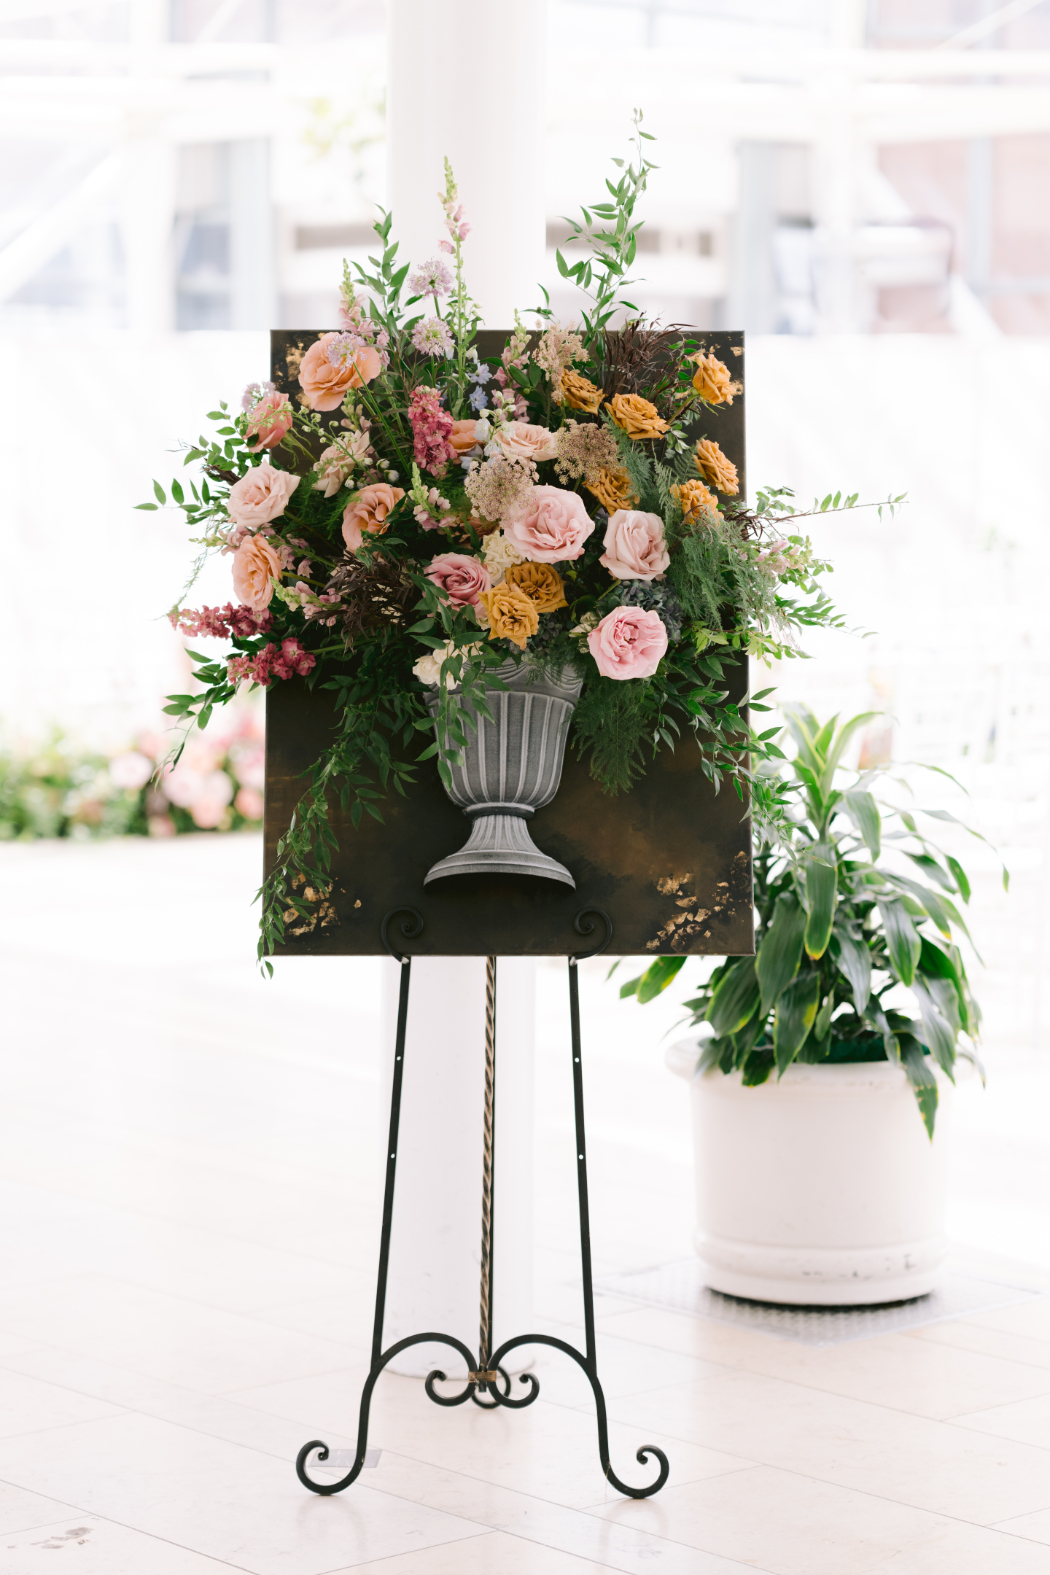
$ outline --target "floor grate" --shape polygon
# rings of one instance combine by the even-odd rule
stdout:
[[[989,1280],[956,1271],[947,1271],[939,1289],[913,1300],[873,1306],[841,1307],[803,1307],[767,1304],[725,1295],[703,1285],[701,1267],[697,1259],[684,1259],[642,1270],[603,1275],[595,1284],[595,1290],[820,1347],[864,1339],[1022,1302],[1046,1294],[1032,1288]]]

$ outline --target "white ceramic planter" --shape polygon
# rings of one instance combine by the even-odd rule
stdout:
[[[667,1053],[667,1066],[690,1081],[693,1106],[698,1226],[695,1240],[708,1287],[734,1296],[792,1305],[845,1305],[889,1302],[926,1294],[937,1284],[945,1258],[945,1155],[954,1089],[942,1076],[934,1140],[930,1142],[904,1072],[887,1062],[848,1065],[794,1065],[779,1082],[744,1088],[738,1072],[726,1076],[716,1070],[694,1077],[699,1048],[696,1038],[677,1042]]]

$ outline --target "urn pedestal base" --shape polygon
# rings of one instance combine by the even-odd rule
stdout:
[[[538,849],[531,838],[526,817],[503,813],[474,815],[469,840],[459,851],[441,860],[432,867],[424,879],[425,886],[438,879],[454,875],[484,873],[519,874],[559,881],[575,890],[575,881],[564,865]]]

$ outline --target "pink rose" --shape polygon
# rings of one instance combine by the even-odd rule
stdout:
[[[551,563],[578,558],[583,551],[583,544],[595,528],[579,495],[557,487],[541,485],[532,487],[527,503],[522,510],[504,520],[503,525],[505,535],[526,560]]]
[[[491,576],[482,562],[475,557],[454,553],[445,553],[434,557],[424,573],[442,591],[453,608],[458,608],[468,605],[478,606],[480,594],[491,589]]]
[[[256,442],[248,442],[248,448],[255,452],[262,448],[271,449],[278,445],[293,425],[293,411],[286,395],[275,390],[267,394],[254,405],[249,413],[245,435]]]
[[[243,541],[234,554],[232,567],[234,588],[240,600],[256,613],[262,612],[272,600],[273,592],[272,580],[280,576],[282,565],[279,555],[261,536],[250,536]]]
[[[342,534],[348,550],[355,551],[361,545],[363,530],[375,534],[384,534],[389,527],[388,516],[405,495],[403,489],[394,487],[387,483],[377,483],[365,487],[347,504],[342,521]]]
[[[508,457],[539,461],[554,457],[553,438],[549,429],[516,420],[494,432],[494,440]]]
[[[622,509],[614,512],[609,519],[604,540],[605,551],[600,561],[616,579],[650,580],[667,570],[670,560],[665,541],[663,520],[654,513]]]
[[[324,335],[306,352],[300,366],[299,381],[313,410],[330,411],[339,407],[347,390],[372,381],[382,369],[382,360],[377,350],[369,345],[362,345],[348,357],[341,356],[334,362],[329,360],[328,349],[330,342],[339,336],[333,331]]]
[[[667,631],[657,612],[633,606],[622,606],[607,615],[588,635],[588,646],[602,676],[610,679],[623,680],[649,677],[655,672],[668,646]]]
[[[264,462],[251,470],[232,487],[227,505],[230,516],[238,525],[256,529],[283,514],[290,496],[299,485],[300,477]]]

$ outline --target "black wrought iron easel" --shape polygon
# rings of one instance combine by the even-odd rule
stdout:
[[[496,958],[486,959],[486,1049],[480,1324],[478,1361],[464,1343],[452,1335],[429,1331],[406,1337],[383,1351],[382,1346],[412,957],[394,950],[387,931],[396,915],[411,915],[400,924],[401,935],[408,941],[421,934],[425,921],[415,908],[399,907],[384,916],[381,933],[384,946],[401,966],[401,971],[382,1225],[370,1369],[361,1396],[356,1457],[346,1476],[328,1484],[315,1481],[307,1474],[307,1460],[316,1450],[318,1464],[329,1458],[329,1447],[319,1439],[304,1444],[296,1459],[296,1473],[305,1487],[323,1496],[340,1492],[354,1482],[365,1465],[371,1398],[378,1376],[393,1357],[412,1345],[432,1342],[447,1345],[460,1354],[468,1368],[467,1385],[459,1395],[440,1395],[434,1385],[448,1380],[439,1368],[425,1378],[425,1393],[439,1406],[458,1406],[469,1400],[485,1408],[525,1408],[539,1396],[539,1380],[529,1371],[518,1376],[528,1393],[512,1398],[510,1378],[500,1364],[511,1351],[522,1346],[547,1345],[574,1359],[590,1382],[595,1400],[599,1456],[604,1474],[618,1491],[638,1500],[656,1494],[668,1480],[669,1464],[665,1453],[655,1445],[643,1445],[635,1455],[641,1465],[652,1455],[659,1463],[659,1474],[651,1485],[636,1488],[621,1481],[611,1468],[605,1399],[597,1371],[590,1241],[578,978],[578,963],[605,951],[612,939],[612,921],[602,909],[583,909],[574,919],[576,934],[593,935],[595,916],[606,926],[604,940],[590,951],[569,956],[568,962],[582,1277],[586,1354],[553,1335],[521,1334],[492,1349],[494,1210]]]

